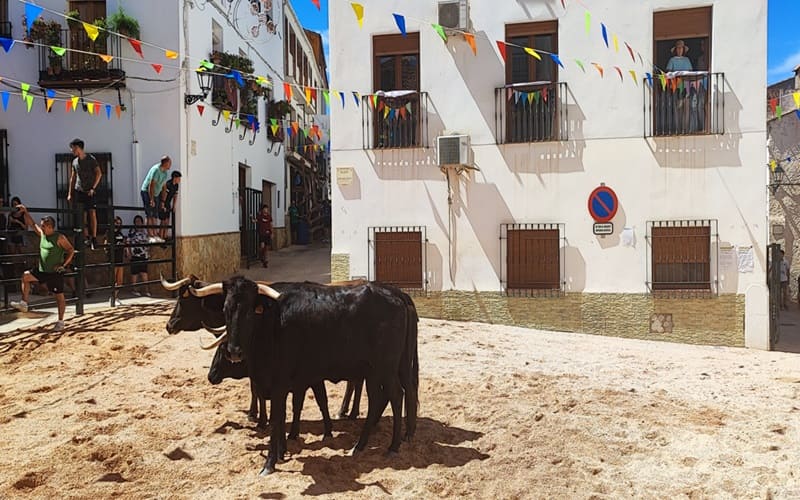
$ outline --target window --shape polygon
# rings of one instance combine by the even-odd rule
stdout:
[[[108,33],[101,30],[98,36],[93,42],[80,24],[70,23],[69,40],[69,48],[74,50],[69,52],[68,63],[69,69],[73,71],[96,70],[103,70],[107,69],[107,64],[91,53],[110,53],[108,49]],[[78,11],[78,16],[83,22],[92,23],[96,20],[102,20],[106,18],[106,0],[70,0],[69,5],[69,11]]]
[[[557,224],[506,224],[501,227],[501,237],[505,242],[506,288],[509,292],[529,290],[560,290],[562,285],[563,261],[561,257],[561,245],[563,225]]]
[[[11,23],[9,22],[8,11],[8,0],[0,0],[0,37],[10,38],[12,37],[11,28]]]
[[[373,262],[372,273],[373,280],[391,284],[404,289],[424,289],[426,284],[424,277],[425,256],[424,245],[426,240],[425,227],[414,226],[414,227],[369,227],[370,243],[370,251]]]
[[[505,119],[505,142],[530,142],[556,140],[559,126],[556,118],[559,100],[558,71],[557,65],[546,53],[558,53],[558,21],[547,21],[506,25],[506,42],[513,45],[507,45],[506,86],[500,98],[504,99]],[[522,47],[543,51],[540,55],[541,61],[527,52]]]
[[[716,221],[698,220],[696,221],[662,221],[648,222],[648,238],[650,245],[651,264],[649,269],[651,289],[655,291],[666,291],[685,290],[712,291],[712,268],[716,265],[711,256],[712,236],[716,236]]]
[[[421,145],[422,98],[420,92],[419,33],[408,33],[406,37],[399,35],[373,36],[373,91],[394,92],[394,95],[380,97],[376,107],[373,99],[371,119],[373,126],[372,136],[375,148],[392,148],[417,147]],[[396,91],[410,91],[398,95]],[[371,105],[365,101],[366,106]]]
[[[712,7],[654,12],[653,17],[654,76],[665,72],[664,80],[657,78],[653,83],[652,98],[654,135],[659,136],[704,134],[711,131],[711,94],[713,86],[708,72],[711,67],[711,49]],[[679,71],[684,73],[674,74]]]
[[[212,19],[212,53],[217,52],[223,52],[224,48],[223,43],[223,29],[221,25]]]

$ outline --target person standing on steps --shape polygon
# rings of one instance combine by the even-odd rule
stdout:
[[[182,176],[181,172],[173,171],[170,175],[170,180],[166,182],[161,198],[163,206],[159,212],[159,217],[161,225],[160,238],[166,242],[168,239],[168,231],[170,224],[170,217],[175,218],[175,207],[180,183]],[[174,238],[173,234],[170,238]]]
[[[163,156],[158,164],[153,165],[148,172],[141,187],[141,195],[147,219],[147,226],[156,226],[160,210],[164,207],[163,199],[168,173],[172,163],[169,156]],[[149,227],[147,231],[149,243],[164,243],[164,240],[158,236],[158,229],[154,227]]]
[[[75,252],[69,240],[62,234],[55,230],[55,221],[51,216],[46,216],[41,219],[40,225],[35,224],[23,204],[18,205],[25,215],[27,224],[33,227],[40,239],[39,249],[40,257],[39,266],[24,272],[22,279],[22,300],[18,302],[11,301],[10,306],[22,312],[28,312],[28,299],[31,283],[44,283],[55,297],[58,309],[58,320],[53,327],[56,332],[64,329],[65,300],[64,291],[64,278],[63,274],[72,261]]]
[[[97,188],[102,178],[102,172],[96,158],[84,151],[84,143],[81,139],[77,138],[70,143],[70,149],[75,156],[72,163],[67,200],[71,204],[73,199],[84,206],[84,237],[87,238],[86,244],[94,250],[97,244],[97,216],[96,211],[97,205],[95,197]],[[87,213],[89,228],[87,233]]]

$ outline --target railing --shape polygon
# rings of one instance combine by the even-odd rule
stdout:
[[[429,142],[428,131],[428,92],[414,92],[400,97],[377,96],[371,95],[362,96],[362,149],[424,148],[428,147]]]
[[[643,80],[644,137],[654,137],[718,134],[725,134],[725,73],[685,72],[661,74]]]
[[[263,195],[262,191],[250,188],[244,188],[239,190],[241,202],[240,239],[241,255],[249,269],[251,262],[259,260],[259,237],[256,223],[253,219],[260,212],[263,199]]]
[[[83,87],[102,86],[108,85],[110,80],[119,80],[115,86],[124,86],[125,73],[121,68],[121,38],[116,36],[104,37],[102,33],[95,41],[91,41],[84,29],[68,30],[61,30],[60,46],[71,49],[63,56],[58,56],[47,46],[39,46],[39,80],[43,87],[59,87],[78,84]],[[77,52],[75,50],[96,53],[105,54],[114,57],[108,64],[96,55]]]
[[[12,38],[12,23],[7,21],[0,21],[0,37],[7,38]]]
[[[64,273],[66,290],[71,291],[72,297],[67,299],[67,303],[76,305],[76,314],[82,315],[87,298],[102,292],[109,292],[113,306],[118,291],[136,286],[146,286],[160,283],[159,279],[150,279],[133,284],[115,285],[114,267],[129,267],[137,262],[115,262],[113,257],[119,248],[112,233],[105,244],[102,234],[109,228],[98,228],[98,244],[94,252],[88,253],[84,241],[82,226],[78,226],[70,230],[58,230],[70,239],[76,252],[71,269]],[[29,231],[4,231],[0,240],[0,284],[3,290],[3,312],[9,311],[9,294],[18,291],[22,273],[38,264],[39,252],[24,252],[24,244],[26,238],[36,237],[35,232]],[[176,275],[176,257],[175,222],[173,217],[170,225],[171,241],[164,244],[158,243],[124,243],[122,248],[168,246],[168,258],[152,259],[146,261],[147,265],[169,264],[170,272],[166,273],[174,279]],[[27,207],[30,214],[55,215],[60,219],[70,219],[80,221],[83,207],[76,205],[69,209]],[[142,206],[98,206],[98,212],[107,212],[109,220],[113,221],[120,214],[134,212],[143,216]],[[15,234],[21,236],[23,243],[23,250],[18,253],[8,251],[11,239]],[[45,300],[33,302],[29,298],[29,309],[38,309],[55,305],[55,300]],[[161,226],[135,226],[131,224],[124,224],[119,228],[124,232],[135,227],[141,230],[161,228]],[[91,275],[94,279],[94,284],[90,285],[87,279]],[[39,216],[32,216],[34,222],[38,222]],[[2,211],[10,211],[9,207],[3,207]]]
[[[557,141],[565,141],[569,139],[568,112],[567,103],[568,88],[565,82],[546,83],[514,84],[495,89],[495,131],[497,144]]]

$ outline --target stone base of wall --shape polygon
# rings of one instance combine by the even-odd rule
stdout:
[[[273,231],[272,243],[273,245],[272,249],[276,250],[290,246],[289,233],[288,229],[284,227],[285,228],[274,228]]]
[[[219,280],[229,277],[239,271],[239,264],[241,259],[240,250],[240,232],[232,232],[197,236],[179,237],[177,241],[177,278],[181,278],[193,274],[204,280],[210,281]]]
[[[432,291],[426,296],[413,296],[420,317],[493,323],[549,330],[577,332],[629,338],[699,344],[744,347],[744,322],[745,300],[744,295],[729,294],[713,298],[657,298],[647,294],[608,294],[568,293],[560,297],[543,298],[511,297],[496,292]],[[332,280],[347,279],[348,275],[334,274],[339,256],[332,257]]]
[[[351,279],[350,272],[349,254],[331,254],[331,281],[346,281]]]

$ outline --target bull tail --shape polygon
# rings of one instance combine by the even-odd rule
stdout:
[[[418,345],[418,316],[416,310],[412,302],[407,307],[406,332],[407,330],[405,354],[403,364],[407,372],[405,379],[406,383],[404,388],[406,412],[406,440],[411,442],[414,436],[417,424],[419,376]]]

